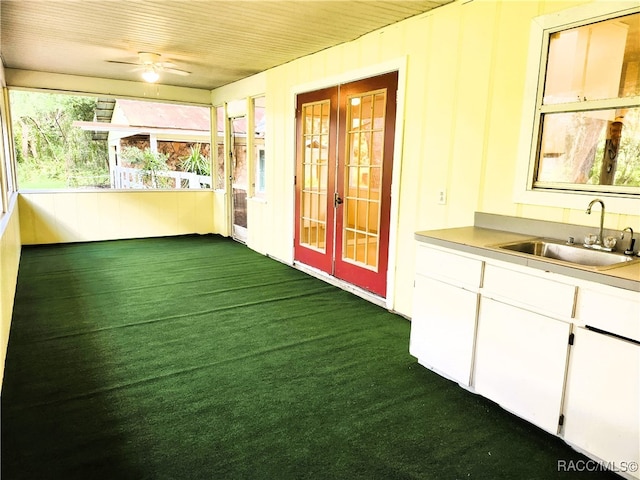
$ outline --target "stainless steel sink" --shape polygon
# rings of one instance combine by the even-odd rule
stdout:
[[[638,257],[631,256],[616,252],[610,252],[590,249],[579,245],[562,243],[547,239],[536,239],[499,245],[497,245],[498,248],[528,255],[566,262],[582,266],[595,267],[599,269],[609,268],[626,265],[632,262],[639,261]]]

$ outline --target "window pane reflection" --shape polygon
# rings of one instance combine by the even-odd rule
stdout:
[[[543,105],[627,97],[640,95],[640,25],[640,14],[634,14],[555,33],[550,38]]]
[[[543,119],[543,128],[540,146],[540,160],[537,176],[537,182],[586,184],[597,185],[640,186],[640,108],[632,108],[625,111],[611,110],[546,114]]]

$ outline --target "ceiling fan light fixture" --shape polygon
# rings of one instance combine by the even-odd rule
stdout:
[[[148,83],[154,83],[159,79],[159,75],[153,65],[148,65],[143,72],[142,75],[143,80]]]

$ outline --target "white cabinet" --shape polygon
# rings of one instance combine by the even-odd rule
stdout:
[[[570,324],[487,298],[481,298],[477,332],[473,386],[475,391],[493,400],[506,409],[556,435],[561,409],[570,330]]]
[[[410,353],[417,358],[419,363],[465,386],[469,386],[472,362],[478,294],[438,281],[419,275],[415,278],[413,314],[410,339]]]
[[[575,448],[629,479],[640,479],[638,472],[633,470],[640,460],[640,293],[486,257],[419,243],[417,247],[413,313],[410,340],[410,352],[421,364],[475,392],[493,400],[509,411],[562,438]],[[573,345],[569,344],[573,332]]]
[[[601,461],[611,463],[611,468],[627,478],[640,478],[640,474],[627,467],[634,461],[636,466],[640,461],[640,393],[639,389],[640,369],[640,345],[624,340],[595,332],[582,328],[577,328],[571,352],[567,382],[564,411],[565,418],[562,435],[566,442],[587,454]]]
[[[413,311],[410,339],[410,353],[417,358],[419,363],[464,386],[469,386],[472,364],[478,296],[477,292],[481,281],[483,261],[419,244],[417,248]]]

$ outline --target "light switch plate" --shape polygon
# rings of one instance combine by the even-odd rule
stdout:
[[[438,199],[437,203],[443,205],[445,205],[447,202],[447,194],[446,189],[441,189],[439,190],[438,191]]]

